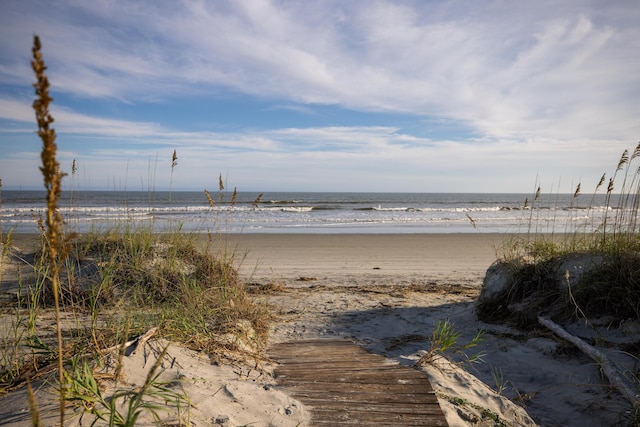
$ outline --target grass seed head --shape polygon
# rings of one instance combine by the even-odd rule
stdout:
[[[211,208],[214,208],[215,204],[215,203],[211,196],[209,191],[206,189],[205,188],[204,192],[207,198],[209,204]]]
[[[625,149],[621,157],[617,166],[616,171],[620,171],[624,165],[625,164],[629,161],[629,153],[627,149]]]
[[[231,200],[231,206],[234,206],[236,202],[237,196],[237,187],[234,187],[234,189]]]
[[[253,208],[257,208],[259,205],[261,201],[263,194],[264,193],[260,193],[257,198],[256,198],[252,204],[252,206]]]
[[[603,174],[598,183],[595,190],[597,192],[600,187],[602,186],[605,181],[606,176],[606,172],[605,174]]]
[[[176,149],[174,149],[172,157],[172,161],[171,166],[172,170],[177,166],[177,162],[178,156],[177,158],[177,153]]]
[[[630,159],[630,162],[639,156],[640,156],[640,141],[634,150],[632,155]]]

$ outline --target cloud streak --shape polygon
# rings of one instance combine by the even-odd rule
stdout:
[[[386,183],[392,181],[390,165],[396,167],[396,180],[417,178],[421,172],[439,183],[435,170],[462,183],[471,170],[489,177],[496,171],[516,173],[507,162],[524,158],[559,168],[563,163],[549,156],[560,155],[593,167],[607,153],[614,158],[640,135],[640,75],[634,71],[640,67],[640,9],[632,0],[606,4],[597,1],[475,2],[457,0],[446,2],[396,1],[351,2],[335,1],[312,2],[267,0],[156,2],[97,1],[88,2],[65,0],[57,2],[7,1],[0,18],[0,86],[12,88],[31,85],[27,56],[34,31],[42,35],[53,88],[65,96],[53,109],[59,133],[97,137],[137,145],[131,152],[152,156],[174,145],[201,164],[219,157],[243,172],[248,169],[233,159],[233,154],[275,175],[290,167],[300,168],[298,177],[320,162],[331,163],[353,182],[366,182],[382,172]],[[127,118],[118,106],[170,105],[175,99],[223,99],[248,96],[266,101],[270,110],[315,117],[314,106],[339,107],[345,110],[416,118],[411,132],[396,124],[373,125],[360,123],[299,126],[256,126],[249,123],[242,129],[226,132],[167,124],[163,119]],[[12,125],[34,120],[23,94],[0,90],[0,119]],[[426,138],[432,123],[441,121],[470,129],[474,137]],[[73,105],[77,101],[104,106],[101,114],[80,113]],[[76,155],[110,157],[115,152],[94,150]],[[601,174],[592,170],[574,168],[579,175]],[[451,158],[461,166],[443,167]],[[354,179],[355,170],[368,178]],[[432,186],[422,183],[415,189]]]

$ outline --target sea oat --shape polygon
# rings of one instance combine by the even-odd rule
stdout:
[[[640,141],[634,150],[634,151],[630,159],[630,161],[634,160],[636,157],[640,156]]]
[[[50,127],[54,120],[49,111],[49,105],[53,99],[49,96],[49,82],[45,72],[46,68],[41,51],[41,44],[38,36],[34,36],[34,45],[32,50],[33,58],[31,62],[37,81],[33,84],[37,98],[33,102],[38,128],[38,134],[43,143],[41,155],[42,165],[40,169],[44,179],[44,185],[47,190],[47,201],[46,236],[49,246],[49,262],[51,282],[51,287],[48,291],[54,295],[58,349],[58,365],[60,388],[60,425],[64,425],[65,405],[65,388],[64,384],[63,347],[60,317],[59,288],[59,273],[58,256],[65,253],[65,243],[62,238],[63,228],[63,221],[57,207],[61,191],[61,181],[64,175],[56,158],[57,146],[55,142],[56,136],[54,129]]]
[[[474,229],[477,229],[477,225],[475,220],[467,213],[466,212],[466,216],[472,225]]]
[[[177,158],[178,160],[176,148],[174,150],[172,155],[171,168],[170,181],[169,202],[171,204],[172,197],[172,193],[173,177],[174,169],[177,165]]]
[[[234,187],[234,190],[232,196],[231,201],[230,203],[232,207],[235,205],[237,196],[237,187]]]
[[[629,150],[625,149],[620,159],[616,169],[616,172],[621,170],[625,163],[626,164],[629,160],[629,156],[628,151]]]
[[[205,188],[204,192],[207,198],[209,204],[211,208],[214,208],[215,204],[215,203],[211,196],[209,191],[206,189]]]
[[[580,182],[577,186],[573,196],[575,198],[579,196],[580,194],[581,186]]]
[[[600,187],[602,186],[605,181],[606,176],[606,172],[605,174],[603,174],[598,183],[595,190],[597,192]]]
[[[264,193],[260,193],[257,198],[256,198],[252,204],[252,206],[254,209],[257,208],[261,201],[263,194]]]

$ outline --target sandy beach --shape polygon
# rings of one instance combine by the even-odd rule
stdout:
[[[234,250],[238,259],[244,258],[240,266],[242,274],[262,280],[280,278],[290,285],[301,277],[313,276],[320,281],[344,282],[344,278],[352,278],[357,281],[366,280],[375,282],[383,278],[396,280],[404,283],[413,279],[421,281],[454,277],[461,280],[481,279],[486,269],[495,259],[495,246],[501,244],[501,235],[461,234],[238,234],[225,237],[225,244],[230,250]]]
[[[502,244],[502,235],[463,234],[369,235],[273,234],[228,235],[217,241],[218,248],[232,253],[242,275],[260,303],[267,304],[276,316],[271,328],[269,342],[274,343],[316,338],[344,338],[360,344],[368,350],[412,367],[429,348],[429,337],[438,321],[449,320],[461,334],[460,343],[468,342],[482,329],[484,340],[467,355],[483,353],[482,362],[469,364],[461,354],[451,356],[451,361],[443,358],[420,368],[430,379],[450,426],[495,425],[495,420],[486,416],[492,413],[506,425],[577,426],[627,425],[632,416],[629,403],[608,386],[591,360],[547,331],[521,331],[510,327],[479,322],[474,313],[474,300],[480,291],[485,271],[496,260],[495,248]],[[190,393],[197,396],[193,419],[229,418],[229,425],[311,425],[304,405],[278,390],[272,374],[274,366],[265,365],[260,372],[212,367],[196,355],[184,360],[185,350],[175,345],[175,354],[181,354],[189,375],[203,379],[189,384]],[[639,334],[639,326],[631,324],[615,332],[620,340]],[[570,325],[575,335],[593,336],[595,332],[580,325]],[[16,234],[14,245],[27,248],[29,240]],[[225,386],[229,393],[211,393]],[[29,425],[16,420],[8,425]],[[6,408],[0,420],[8,421]],[[171,367],[165,374],[172,375]]]
[[[251,283],[281,283],[284,289],[269,296],[267,302],[280,311],[281,320],[273,325],[270,339],[275,342],[322,337],[348,337],[372,351],[411,366],[429,346],[428,338],[439,320],[450,320],[462,334],[461,341],[468,343],[479,330],[485,330],[484,341],[468,353],[484,353],[483,362],[470,365],[462,365],[467,372],[463,375],[458,367],[447,376],[446,370],[430,367],[424,368],[436,389],[446,396],[460,396],[501,416],[510,425],[528,425],[519,409],[524,409],[540,426],[593,426],[626,425],[624,419],[631,416],[628,402],[608,386],[593,361],[547,331],[524,332],[507,326],[487,324],[477,320],[474,311],[474,301],[480,290],[486,270],[496,259],[496,251],[503,243],[504,236],[496,234],[336,235],[256,235],[229,236],[229,242],[241,252],[249,250],[240,268]],[[440,400],[451,425],[480,425],[479,415],[472,406],[460,407],[445,399]],[[575,323],[570,330],[578,336],[591,337],[595,334],[607,335],[603,326],[596,332]],[[633,339],[638,333],[637,325],[629,325],[611,340]],[[467,376],[471,377],[457,384],[454,380]],[[630,363],[622,357],[620,363]]]

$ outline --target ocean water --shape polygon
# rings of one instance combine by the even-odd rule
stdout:
[[[153,227],[156,232],[178,228],[195,232],[264,233],[510,233],[531,231],[544,232],[565,232],[586,229],[591,230],[601,225],[605,214],[612,208],[605,209],[605,195],[574,197],[568,194],[542,195],[535,203],[533,194],[441,193],[363,193],[265,192],[258,203],[254,203],[260,193],[240,192],[233,204],[230,193],[212,193],[213,208],[203,192],[119,191],[65,191],[59,204],[67,229],[79,232],[91,230],[106,230],[127,224]],[[45,214],[45,191],[6,191],[1,192],[0,209],[0,226],[3,232],[28,233],[37,231],[37,218]],[[617,200],[612,200],[608,206],[616,206]]]

